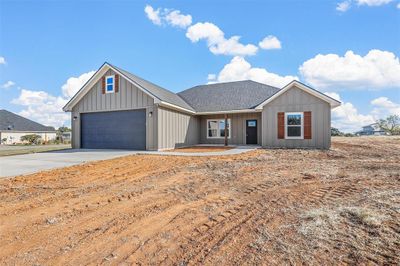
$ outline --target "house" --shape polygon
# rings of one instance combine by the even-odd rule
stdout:
[[[146,150],[162,150],[198,144],[224,144],[226,140],[231,145],[260,145],[264,147],[291,148],[317,148],[326,149],[330,147],[331,108],[341,105],[338,101],[297,81],[293,81],[281,89],[249,80],[197,86],[178,93],[171,92],[109,63],[104,63],[92,77],[71,99],[62,110],[71,112],[72,140],[73,148],[135,149]]]
[[[355,134],[360,136],[369,135],[387,135],[387,133],[382,129],[380,127],[378,123],[372,123],[374,124],[367,125],[363,127],[362,126],[362,130],[355,133]]]
[[[71,140],[72,132],[68,131],[69,132],[62,132],[59,137],[60,137],[61,141],[64,142],[70,142]]]
[[[24,143],[21,141],[21,137],[26,135],[35,134],[41,136],[41,140],[45,142],[57,139],[56,138],[56,130],[52,127],[48,127],[18,115],[13,113],[6,110],[0,110],[0,139],[2,144],[13,144]]]

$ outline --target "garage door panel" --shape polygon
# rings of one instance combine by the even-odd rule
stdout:
[[[81,115],[81,138],[82,148],[101,149],[137,149],[144,150],[146,147],[146,113],[144,109],[142,110],[119,111],[111,112],[87,113]]]

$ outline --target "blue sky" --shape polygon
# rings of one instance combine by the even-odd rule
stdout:
[[[177,92],[198,84],[245,79],[251,79],[281,87],[290,80],[295,78],[341,100],[344,105],[332,111],[332,123],[343,130],[352,131],[381,117],[400,112],[400,0],[296,1],[89,1],[0,1],[0,107],[20,114],[45,124],[56,126],[69,125],[69,115],[60,111],[63,105],[105,60],[166,88]]]

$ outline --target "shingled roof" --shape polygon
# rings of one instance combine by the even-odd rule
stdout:
[[[248,109],[252,109],[257,106],[280,90],[281,89],[275,87],[249,80],[240,81],[202,85],[196,86],[181,92],[177,94],[183,99],[197,112],[205,112],[224,111]]]
[[[0,110],[0,131],[27,131],[31,132],[33,131],[37,132],[50,131],[55,131],[54,127],[45,126],[43,125],[23,117],[13,113],[6,110]]]
[[[110,65],[122,73],[128,78],[132,81],[138,83],[141,87],[145,88],[148,92],[160,100],[164,101],[168,103],[173,104],[178,106],[189,110],[194,111],[194,109],[189,105],[181,98],[176,94],[153,83],[139,77],[127,71],[113,65],[109,64]]]

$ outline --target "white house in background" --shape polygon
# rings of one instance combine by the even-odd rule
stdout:
[[[35,134],[41,136],[41,140],[45,142],[55,140],[56,138],[56,131],[53,127],[45,126],[43,125],[23,117],[13,113],[6,110],[0,110],[0,139],[2,144],[13,144],[24,143],[21,141],[21,137],[26,135]]]
[[[387,133],[382,129],[380,127],[378,123],[375,123],[362,127],[362,130],[357,132],[356,131],[356,135],[361,135],[359,136],[368,135],[387,135]]]

